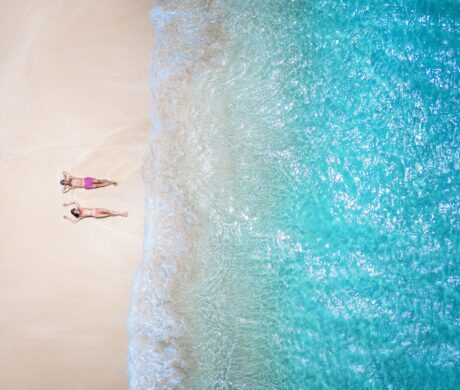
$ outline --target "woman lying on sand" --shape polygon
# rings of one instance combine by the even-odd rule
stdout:
[[[96,179],[91,177],[79,178],[71,176],[68,172],[64,171],[63,172],[64,179],[59,182],[63,187],[61,192],[65,193],[72,189],[77,188],[84,188],[88,190],[91,189],[103,187],[110,185],[117,185],[117,182],[109,180]]]
[[[91,217],[99,219],[114,216],[118,216],[127,217],[129,213],[125,212],[118,212],[100,208],[90,209],[92,208],[83,208],[76,202],[72,202],[68,203],[64,203],[63,206],[68,206],[74,204],[77,206],[71,209],[71,213],[76,219],[69,218],[67,215],[62,217],[74,223],[78,222],[83,219]]]

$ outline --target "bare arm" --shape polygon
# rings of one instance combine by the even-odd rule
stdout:
[[[65,193],[72,189],[72,187],[67,185],[64,185],[63,189],[62,187],[62,192]]]
[[[78,202],[74,201],[73,202],[65,203],[63,203],[63,206],[68,206],[74,204],[78,207],[76,208],[80,208],[80,206]]]
[[[73,177],[68,173],[69,172],[63,171],[64,178],[67,180],[68,180]]]

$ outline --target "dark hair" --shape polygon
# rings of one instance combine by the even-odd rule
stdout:
[[[63,185],[65,185],[65,180],[63,179],[64,180],[60,180],[60,184]]]
[[[77,208],[72,208],[71,213],[71,214],[77,218],[81,215],[80,214]]]

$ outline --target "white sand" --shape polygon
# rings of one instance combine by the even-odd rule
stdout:
[[[81,0],[72,2],[59,0],[2,0],[0,4],[0,323],[0,389],[20,390],[25,389],[127,389],[126,359],[127,339],[126,323],[132,279],[142,256],[144,193],[141,172],[145,153],[151,101],[149,67],[153,41],[153,33],[148,15],[151,5],[148,0]],[[86,220],[73,224],[63,219],[65,209],[61,203],[76,200],[84,207],[100,207],[129,212],[129,217],[100,220]],[[119,186],[88,191],[75,190],[63,195],[59,183],[63,169],[74,175],[119,180]]]

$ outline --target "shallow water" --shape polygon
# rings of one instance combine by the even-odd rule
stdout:
[[[129,324],[130,336],[129,368],[131,389],[172,388],[298,389],[303,388],[452,388],[460,381],[460,257],[460,187],[459,76],[460,8],[456,1],[232,1],[156,1],[151,15],[156,35],[152,69],[153,106],[151,148],[145,174],[147,205],[144,260],[135,281]]]

